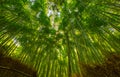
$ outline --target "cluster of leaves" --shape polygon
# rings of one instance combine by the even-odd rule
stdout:
[[[66,76],[70,77],[72,73],[73,73],[77,72],[81,74],[81,69],[77,67],[79,67],[79,62],[82,62],[88,64],[97,63],[101,63],[106,55],[107,55],[111,52],[120,52],[120,18],[120,1],[118,0],[104,0],[106,1],[100,0],[56,0],[0,0],[0,44],[1,44],[0,48],[5,47],[6,51],[2,52],[5,53],[8,57],[8,55],[18,59],[22,62],[32,66],[36,69],[39,75],[39,77],[66,77]]]

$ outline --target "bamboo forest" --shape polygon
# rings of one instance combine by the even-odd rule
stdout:
[[[120,0],[0,0],[0,77],[120,77]]]

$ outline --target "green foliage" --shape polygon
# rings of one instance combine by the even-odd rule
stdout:
[[[4,46],[7,46],[7,51],[5,54],[18,59],[22,62],[32,66],[37,70],[38,70],[39,77],[70,77],[72,74],[77,73],[82,77],[81,68],[78,68],[80,63],[92,64],[94,63],[101,64],[103,61],[106,55],[107,55],[111,52],[115,52],[119,53],[120,51],[120,17],[120,1],[118,0],[104,0],[106,1],[100,0],[66,0],[68,1],[62,0],[8,0],[1,0],[0,3],[0,42],[1,46],[0,48]]]

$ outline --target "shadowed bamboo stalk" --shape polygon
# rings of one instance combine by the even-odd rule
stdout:
[[[65,33],[66,37],[67,49],[68,61],[68,77],[71,77],[71,49],[70,51],[71,47],[70,49],[69,39],[68,32]]]

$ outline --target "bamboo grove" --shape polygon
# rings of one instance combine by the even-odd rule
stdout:
[[[111,53],[119,53],[120,51],[120,1],[118,0],[0,0],[0,52],[15,59],[19,60],[23,63],[31,67],[36,69],[38,77],[71,77],[75,74],[79,74],[79,76],[77,77],[83,77],[84,70],[83,72],[82,68],[82,64],[102,64],[107,55]]]

